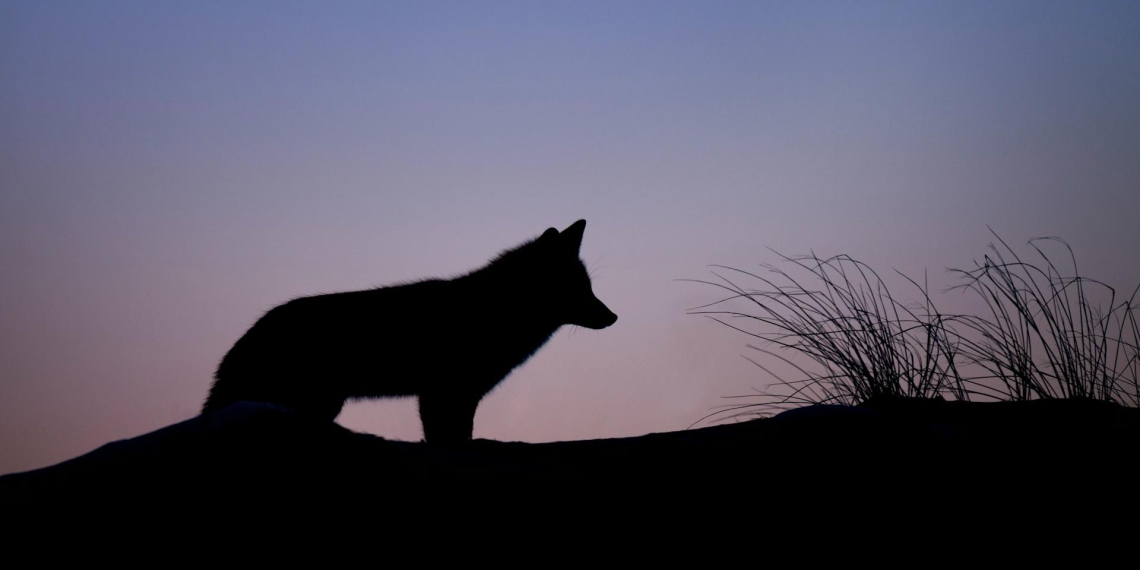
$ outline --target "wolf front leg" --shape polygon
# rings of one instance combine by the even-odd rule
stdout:
[[[473,421],[480,397],[466,394],[427,393],[419,395],[418,402],[425,440],[431,443],[458,443],[468,441],[472,438]]]

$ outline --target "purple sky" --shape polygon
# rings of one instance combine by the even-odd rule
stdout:
[[[716,291],[675,279],[707,277],[710,263],[750,267],[775,258],[768,250],[850,254],[877,267],[942,279],[942,267],[963,266],[986,252],[987,223],[1014,244],[1044,233],[1066,237],[1077,250],[1083,272],[1129,290],[1140,281],[1136,218],[1140,205],[1140,4],[1097,2],[743,2],[295,3],[20,2],[0,2],[0,473],[43,466],[195,415],[223,353],[266,309],[294,297],[465,271],[546,228],[588,219],[582,255],[595,274],[595,291],[621,318],[611,329],[563,331],[483,402],[476,418],[476,437],[530,441],[622,436],[684,428],[730,396],[768,381],[740,356],[748,338],[684,311],[716,297]],[[406,440],[421,437],[413,401],[350,404],[338,421],[350,428]],[[457,322],[437,341],[441,348],[478,332],[480,323]]]

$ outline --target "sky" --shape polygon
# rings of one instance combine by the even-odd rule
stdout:
[[[755,268],[783,253],[848,254],[878,268],[943,280],[945,267],[966,267],[986,253],[990,227],[1017,248],[1037,235],[1061,235],[1075,248],[1082,272],[1129,291],[1140,282],[1140,230],[1140,4],[1131,2],[32,2],[0,2],[0,474],[41,467],[196,415],[221,357],[264,311],[291,298],[462,273],[546,229],[588,219],[581,255],[593,273],[595,292],[621,319],[606,330],[563,330],[482,402],[475,420],[475,437],[532,442],[627,436],[684,429],[722,403],[771,381],[741,357],[749,338],[685,310],[718,298],[716,290],[680,279],[708,279],[710,263]],[[349,403],[337,422],[356,430],[409,441],[422,437],[413,400]],[[478,322],[453,322],[440,329],[439,350],[480,332]]]

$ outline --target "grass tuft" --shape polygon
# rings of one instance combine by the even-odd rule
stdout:
[[[1103,282],[1080,275],[1072,248],[1058,237],[1030,239],[1029,244],[1039,260],[1027,262],[995,234],[999,243],[990,245],[991,252],[971,270],[954,270],[964,281],[956,287],[975,292],[986,304],[989,313],[964,321],[972,334],[963,335],[964,357],[987,373],[980,378],[999,390],[999,399],[1016,401],[1050,398],[1082,398],[1110,401],[1134,407],[1140,406],[1140,387],[1137,383],[1138,354],[1136,341],[1140,340],[1134,308],[1138,288],[1126,300],[1118,301],[1116,290]],[[1067,253],[1068,262],[1063,269],[1051,259],[1044,248],[1049,245],[1061,245]],[[1106,300],[1104,309],[1097,299]]]
[[[684,280],[716,287],[725,294],[721,299],[689,310],[752,337],[750,362],[775,379],[768,392],[729,398],[738,400],[697,421],[759,415],[810,404],[854,405],[882,398],[937,398],[961,400],[1024,400],[1048,398],[1087,398],[1140,407],[1140,330],[1134,309],[1139,286],[1128,299],[1118,302],[1115,290],[1101,282],[1079,275],[1072,248],[1058,238],[1036,238],[1028,243],[1040,259],[1033,264],[1022,259],[996,233],[997,245],[972,270],[951,269],[962,281],[952,289],[976,293],[988,309],[983,315],[942,314],[931,298],[928,285],[896,272],[917,291],[919,302],[901,303],[874,269],[844,254],[831,257],[778,255],[781,265],[763,264],[761,273],[725,266],[712,266],[716,280]],[[1047,243],[1064,244],[1070,261],[1062,271],[1042,247]],[[784,379],[769,368],[773,358],[799,372],[799,379]],[[1107,310],[1093,300],[1107,298]],[[796,357],[806,357],[811,364],[796,363]]]

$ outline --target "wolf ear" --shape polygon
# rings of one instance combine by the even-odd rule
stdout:
[[[540,243],[553,243],[554,239],[560,234],[555,228],[549,228],[536,240]]]
[[[563,241],[564,246],[572,250],[576,255],[579,250],[583,237],[584,230],[586,225],[586,220],[582,219],[575,222],[560,234]]]

